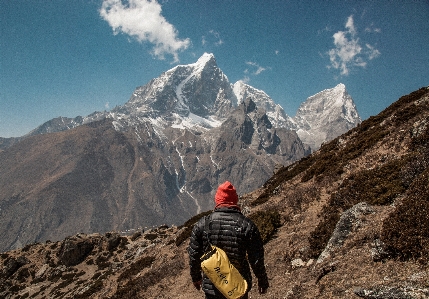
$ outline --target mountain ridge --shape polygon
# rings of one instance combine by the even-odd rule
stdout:
[[[246,193],[263,184],[279,166],[289,165],[310,153],[309,149],[300,139],[296,132],[283,126],[289,119],[282,109],[265,93],[241,82],[233,86],[218,67],[213,54],[205,54],[194,64],[176,66],[135,91],[128,102],[107,112],[96,112],[85,117],[54,119],[37,129],[29,136],[0,152],[0,233],[4,236],[0,251],[15,248],[34,242],[60,239],[74,232],[93,233],[164,224],[178,224],[197,212],[207,210],[211,205],[216,187],[226,180],[233,182],[240,194]]]
[[[109,111],[96,112],[84,117],[79,116],[72,118],[59,117],[44,123],[30,132],[26,136],[72,129],[80,125],[105,118],[112,119],[117,131],[149,120],[155,125],[166,126],[185,127],[189,129],[208,129],[219,126],[227,117],[232,110],[248,97],[252,98],[259,108],[264,108],[272,124],[276,127],[281,127],[297,131],[302,141],[314,151],[324,142],[328,141],[352,128],[361,122],[359,115],[351,97],[347,92],[344,84],[340,83],[334,88],[324,90],[310,97],[302,103],[295,116],[291,117],[263,91],[255,88],[240,80],[232,84],[224,73],[218,67],[214,55],[210,53],[204,53],[195,63],[187,65],[178,65],[156,77],[145,85],[137,88],[129,99],[124,105],[118,106]],[[336,90],[343,90],[344,96],[338,94],[332,102]],[[331,117],[320,115],[323,111]],[[316,107],[311,109],[310,101]],[[203,86],[197,82],[204,82]]]
[[[222,125],[205,132],[169,127],[162,130],[150,120],[129,128],[122,126],[120,130],[115,129],[111,119],[107,118],[81,125],[73,129],[49,134],[40,134],[28,137],[0,153],[0,215],[3,239],[1,251],[48,239],[57,240],[73,232],[90,233],[96,231],[123,230],[144,226],[181,223],[194,213],[208,209],[217,185],[226,180],[234,181],[240,193],[246,192],[263,183],[277,164],[288,164],[305,155],[305,149],[295,132],[284,129],[274,129],[264,111],[260,109],[249,99],[246,103],[253,109],[244,108],[245,103],[238,107]]]
[[[270,285],[266,294],[259,294],[255,285],[250,292],[251,298],[322,298],[343,299],[428,298],[429,226],[429,150],[429,87],[424,87],[401,98],[379,114],[364,121],[357,127],[325,144],[316,152],[288,166],[280,168],[262,187],[240,196],[239,203],[244,214],[251,218],[259,228],[265,244],[265,262]],[[203,293],[192,286],[187,259],[188,238],[193,225],[210,211],[193,216],[180,227],[164,225],[122,233],[114,232],[89,234],[76,234],[59,241],[30,244],[21,249],[0,253],[0,296],[11,299],[24,297],[37,298],[57,297],[66,298],[161,298],[173,296],[180,299],[204,297]],[[252,110],[253,104],[249,105],[243,110]]]

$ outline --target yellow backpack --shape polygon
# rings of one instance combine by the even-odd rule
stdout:
[[[228,299],[237,299],[242,297],[246,293],[248,286],[247,282],[229,260],[227,254],[222,249],[211,244],[209,236],[209,221],[207,221],[208,216],[205,220],[205,231],[207,234],[207,239],[210,246],[206,252],[201,258],[201,265],[202,269],[205,274],[219,291]]]

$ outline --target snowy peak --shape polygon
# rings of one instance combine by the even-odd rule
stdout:
[[[296,119],[304,118],[308,118],[309,115],[317,115],[319,121],[330,120],[334,117],[341,115],[342,118],[351,123],[355,123],[358,119],[360,123],[360,118],[357,112],[356,107],[351,97],[348,93],[344,84],[340,83],[334,88],[324,90],[308,98],[305,102],[300,105],[296,115]]]
[[[130,100],[125,105],[127,114],[136,116],[140,119],[147,117],[151,119],[162,117],[171,121],[170,126],[191,128],[197,126],[207,129],[218,126],[228,117],[232,110],[248,97],[252,99],[258,107],[264,109],[274,126],[285,127],[290,118],[286,115],[281,106],[276,104],[267,94],[240,81],[233,85],[229,81],[227,77],[218,67],[214,55],[210,53],[204,53],[196,62],[188,65],[179,65],[165,72],[144,86],[137,88]],[[130,117],[122,117],[121,119],[129,122]]]
[[[218,68],[216,60],[213,54],[209,53],[204,53],[196,62],[191,64],[185,65],[179,65],[166,72],[167,74],[176,75],[181,73],[185,74],[186,73],[188,77],[196,77],[201,76],[201,73],[205,71],[211,71],[214,69]]]
[[[233,86],[233,90],[238,102],[241,103],[248,99],[252,99],[258,107],[264,109],[273,126],[278,127],[284,127],[288,128],[291,127],[291,119],[285,112],[281,106],[277,104],[263,91],[255,88],[239,80]]]
[[[187,127],[198,126],[205,128],[210,128],[214,126],[218,126],[221,119],[226,117],[231,107],[235,106],[237,102],[228,79],[218,67],[214,55],[205,52],[195,63],[187,65],[179,65],[163,73],[157,78],[152,80],[144,86],[137,88],[129,101],[124,105],[126,114],[131,115],[140,119],[145,118],[154,119],[159,118],[168,119],[171,125],[180,127],[183,126]],[[125,116],[126,121],[129,122],[129,118]]]
[[[165,128],[186,128],[192,131],[201,132],[219,127],[231,114],[234,109],[242,103],[251,99],[259,110],[263,110],[274,128],[283,128],[296,131],[303,143],[315,150],[324,142],[328,141],[356,126],[361,121],[353,101],[346,89],[345,85],[341,83],[333,88],[324,90],[308,98],[299,108],[294,119],[287,115],[281,106],[273,101],[268,94],[241,81],[231,84],[227,77],[217,65],[214,55],[210,53],[204,53],[195,63],[176,66],[135,90],[128,102],[113,109],[109,112],[97,112],[82,118],[68,119],[58,119],[38,128],[32,133],[37,134],[65,130],[84,124],[107,118],[111,119],[116,130],[126,130],[131,127],[138,127],[149,122],[161,132]]]
[[[324,90],[308,98],[305,102],[301,104],[294,118],[297,128],[297,132],[302,141],[307,144],[313,149],[319,148],[322,143],[330,140],[346,132],[361,122],[360,118],[353,100],[348,93],[344,84],[341,83],[333,88]]]
[[[211,53],[204,53],[197,61],[194,65],[197,66],[203,67],[203,68],[207,65],[217,66],[216,60],[213,54]]]

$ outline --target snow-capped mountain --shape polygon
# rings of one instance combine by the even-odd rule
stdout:
[[[3,238],[0,250],[6,250],[30,243],[48,240],[57,240],[78,232],[101,232],[164,224],[180,224],[194,215],[213,208],[213,197],[218,185],[229,179],[236,187],[239,194],[250,192],[263,185],[278,165],[289,165],[310,152],[292,128],[314,138],[303,139],[308,144],[315,146],[344,131],[358,117],[351,99],[341,85],[309,98],[293,120],[267,94],[240,81],[232,84],[218,67],[213,54],[205,54],[193,64],[176,66],[135,90],[128,102],[109,111],[96,112],[84,117],[54,119],[38,127],[18,142],[0,141],[0,164],[0,225]]]
[[[122,107],[112,110],[113,117],[122,125],[132,125],[135,120],[155,120],[161,118],[175,127],[186,127],[191,128],[195,127],[210,128],[220,126],[222,120],[226,118],[233,107],[237,107],[237,101],[227,77],[217,66],[214,55],[205,53],[196,63],[187,65],[179,65],[162,74],[157,78],[152,80],[144,86],[137,88],[127,103]]]
[[[271,176],[276,165],[287,165],[305,156],[305,147],[294,131],[273,126],[268,114],[282,108],[274,105],[274,111],[268,111],[259,107],[264,101],[256,97],[237,100],[232,84],[218,67],[212,54],[205,54],[194,64],[177,66],[135,90],[128,102],[107,112],[96,112],[85,117],[53,119],[33,131],[19,143],[0,152],[0,212],[0,227],[9,229],[0,232],[4,236],[0,251],[48,239],[56,240],[77,232],[99,232],[165,224],[180,224],[194,215],[213,208],[213,196],[218,186],[226,180],[232,181],[241,195],[259,187]]]
[[[302,103],[294,118],[287,115],[281,106],[273,101],[264,91],[255,88],[241,81],[231,84],[224,73],[218,68],[214,54],[205,53],[195,63],[186,65],[179,65],[163,73],[143,86],[137,88],[132,95],[128,102],[113,109],[109,112],[95,112],[85,117],[67,118],[56,118],[44,124],[32,131],[29,135],[66,130],[88,123],[107,118],[113,119],[113,124],[117,130],[125,130],[130,127],[138,126],[146,122],[151,123],[159,132],[168,127],[179,128],[185,128],[196,131],[203,131],[220,126],[227,118],[233,109],[249,97],[259,109],[263,109],[271,123],[274,127],[295,130],[302,141],[313,150],[317,150],[323,142],[329,141],[356,126],[361,121],[352,98],[347,92],[344,84],[339,84],[334,88],[324,90],[310,97]]]
[[[260,108],[265,110],[273,126],[279,128],[283,127],[286,128],[290,128],[293,126],[293,122],[280,105],[275,103],[264,91],[255,88],[247,84],[240,80],[236,82],[233,86],[233,90],[236,97],[239,103],[243,101],[248,98],[251,98],[256,104]]]
[[[310,97],[304,102],[300,106],[293,120],[295,125],[290,128],[296,130],[298,135],[303,142],[311,147],[313,150],[318,149],[323,142],[329,141],[357,126],[361,121],[352,98],[347,92],[345,85],[341,83],[333,88],[324,90]]]

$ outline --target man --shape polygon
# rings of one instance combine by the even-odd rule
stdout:
[[[235,266],[246,281],[248,285],[247,293],[241,298],[245,299],[248,298],[248,293],[252,285],[251,267],[258,280],[258,289],[261,294],[265,293],[269,285],[264,263],[264,250],[263,245],[259,231],[255,224],[241,213],[240,209],[237,205],[238,201],[236,190],[230,182],[227,181],[220,185],[215,196],[215,209],[209,216],[201,218],[193,228],[188,249],[190,260],[190,272],[193,284],[198,291],[201,287],[205,293],[206,298],[218,299],[225,298],[215,287],[207,276],[201,274],[201,263],[200,259],[208,245],[208,237],[211,244],[221,248],[225,251],[231,263]],[[205,232],[205,225],[206,217],[209,222],[210,232]]]

